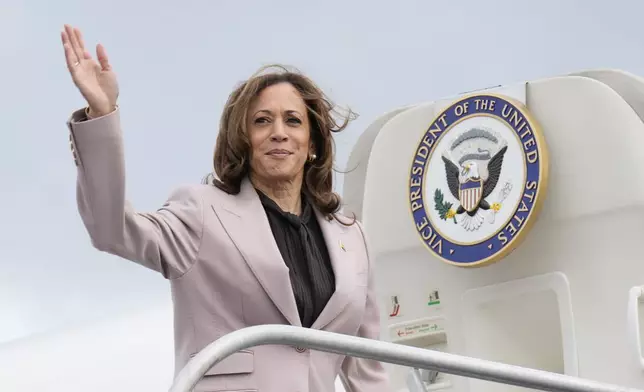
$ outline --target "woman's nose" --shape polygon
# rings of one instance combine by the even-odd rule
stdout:
[[[286,132],[285,126],[280,120],[279,122],[275,122],[272,128],[271,140],[278,141],[282,141],[287,140],[288,136]]]

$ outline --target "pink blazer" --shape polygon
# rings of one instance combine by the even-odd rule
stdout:
[[[68,122],[71,145],[78,171],[77,200],[81,218],[96,249],[133,261],[160,273],[170,281],[174,308],[175,374],[202,348],[223,335],[244,327],[265,324],[286,324],[301,326],[287,268],[276,244],[259,198],[248,180],[244,181],[239,195],[229,195],[212,186],[193,185],[177,188],[162,207],[155,212],[145,213],[134,211],[125,197],[125,169],[119,110],[104,117],[81,122],[83,111],[74,112]],[[379,362],[287,346],[268,345],[238,352],[212,368],[197,386],[196,391],[332,392],[336,375],[340,375],[348,391],[363,392],[387,391],[388,385],[385,371]],[[317,214],[327,244],[336,278],[336,290],[312,328],[375,339],[379,338],[379,312],[373,285],[373,270],[361,224],[344,226],[335,220],[330,221]]]

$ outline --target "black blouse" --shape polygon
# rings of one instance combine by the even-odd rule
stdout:
[[[271,199],[258,190],[259,196],[267,215],[272,232],[283,259],[288,268],[291,282],[302,326],[310,327],[320,314],[335,290],[335,278],[325,240],[314,211],[306,197],[302,194],[302,212],[300,216],[285,212]]]

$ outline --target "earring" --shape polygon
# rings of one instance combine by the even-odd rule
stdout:
[[[308,160],[310,161],[308,162],[312,162],[316,160],[317,159],[317,155],[314,153],[310,155]]]

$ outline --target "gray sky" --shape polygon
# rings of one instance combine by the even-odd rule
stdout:
[[[65,121],[72,110],[84,104],[66,72],[59,32],[65,22],[83,29],[87,45],[103,42],[119,77],[126,151],[128,199],[140,210],[156,209],[176,184],[198,181],[209,170],[220,110],[231,89],[263,64],[277,62],[294,65],[315,79],[338,104],[351,106],[362,116],[337,140],[337,166],[343,169],[350,151],[361,131],[378,115],[399,106],[450,96],[464,91],[563,74],[589,68],[620,68],[644,76],[644,39],[641,27],[644,3],[633,0],[596,1],[551,0],[375,1],[207,1],[163,2],[147,0],[128,1],[0,0],[0,90],[0,127],[5,135],[0,147],[0,173],[5,184],[0,193],[4,224],[0,226],[0,343],[49,330],[129,312],[169,298],[168,285],[161,276],[126,261],[97,252],[91,246],[76,209],[75,194],[76,171],[69,149]]]

